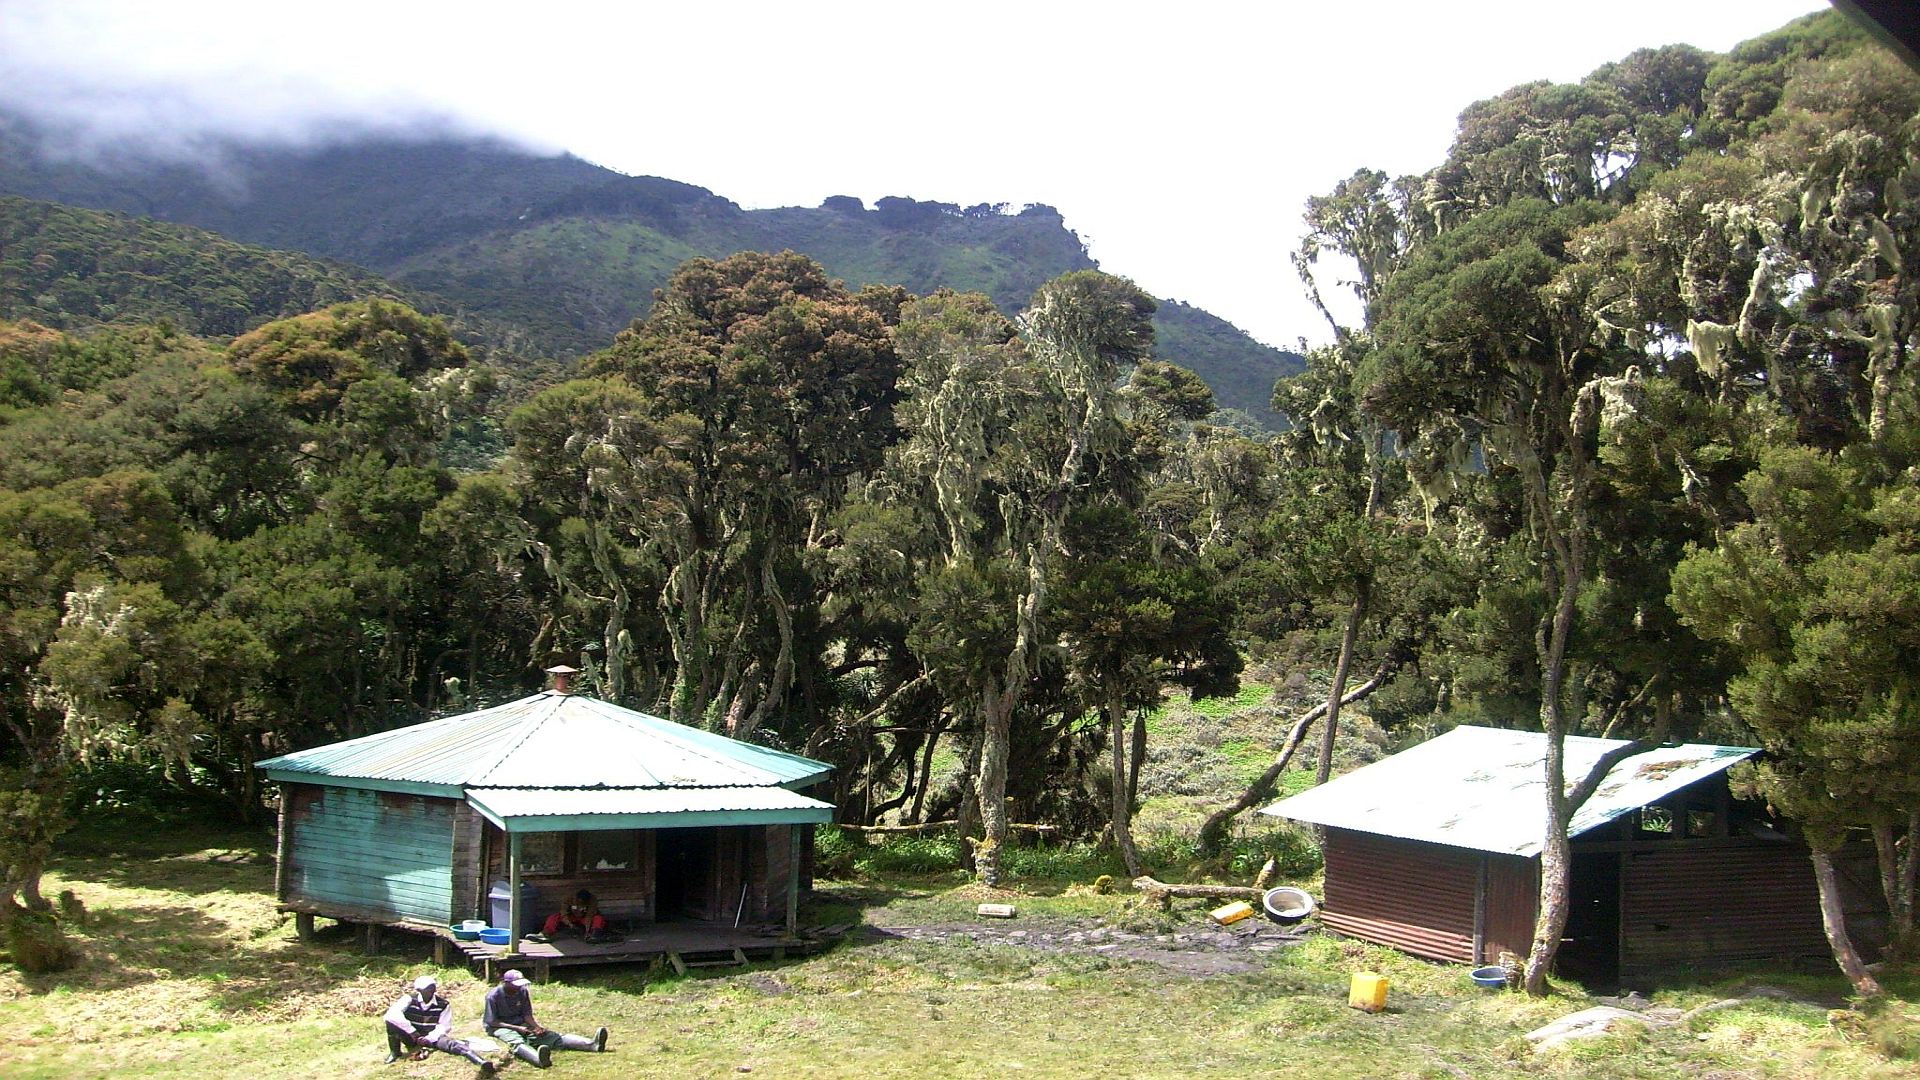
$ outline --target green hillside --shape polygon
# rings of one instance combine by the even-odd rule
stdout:
[[[78,333],[100,325],[168,322],[185,333],[216,339],[236,336],[266,323],[354,300],[387,298],[442,317],[483,356],[497,355],[517,368],[549,370],[556,352],[542,346],[547,337],[521,321],[494,317],[358,267],[297,252],[274,250],[237,242],[204,230],[120,213],[89,210],[12,196],[0,196],[0,318],[29,320],[57,329]]]
[[[344,301],[374,297],[400,299],[406,294],[392,283],[357,268],[294,253],[251,247],[203,231],[115,213],[97,212],[9,196],[0,196],[0,317],[32,320],[61,329],[76,330],[103,323],[169,321],[186,332],[209,337],[232,337],[273,319],[300,314]]]
[[[520,352],[560,356],[598,350],[645,311],[675,265],[693,256],[723,257],[741,249],[807,253],[848,284],[899,284],[920,295],[942,287],[987,293],[1005,312],[1019,309],[1040,284],[1064,272],[1095,267],[1080,241],[1053,207],[962,206],[886,197],[870,209],[855,198],[831,197],[821,207],[748,210],[703,188],[660,178],[626,176],[568,156],[543,157],[488,141],[365,142],[315,149],[229,148],[219,169],[151,162],[107,166],[38,154],[41,136],[25,121],[0,117],[0,192],[186,224],[247,244],[301,252],[366,267],[396,284],[443,299],[417,305],[467,320],[498,323]],[[1301,368],[1298,356],[1261,345],[1225,322],[1185,305],[1167,304],[1156,322],[1163,357],[1194,369],[1215,389],[1221,405],[1265,416],[1273,380]],[[229,322],[248,305],[225,293]],[[36,318],[24,302],[11,310]]]

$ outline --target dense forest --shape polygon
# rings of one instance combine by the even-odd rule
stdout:
[[[1267,434],[1213,422],[1214,393],[1155,345],[1155,301],[1124,280],[1081,267],[1039,284],[1014,318],[985,293],[844,284],[808,256],[752,253],[681,261],[650,310],[561,376],[504,395],[512,374],[401,297],[366,296],[257,325],[115,322],[70,335],[21,318],[0,325],[0,706],[8,731],[0,777],[0,864],[7,917],[40,908],[39,875],[69,808],[106,796],[113,775],[257,814],[253,759],[525,694],[556,658],[583,668],[589,693],[834,763],[835,801],[850,824],[960,817],[980,880],[997,883],[1010,821],[1042,821],[1111,843],[1138,873],[1130,826],[1152,706],[1169,692],[1222,693],[1249,671],[1313,671],[1325,700],[1297,719],[1273,768],[1202,827],[1200,842],[1218,845],[1235,816],[1269,797],[1303,744],[1325,778],[1344,709],[1363,707],[1403,743],[1464,722],[1546,731],[1551,820],[1542,895],[1565,897],[1566,823],[1602,775],[1566,776],[1558,748],[1572,734],[1763,745],[1766,758],[1740,781],[1795,826],[1812,850],[1837,960],[1862,994],[1878,990],[1833,901],[1830,854],[1855,837],[1878,848],[1898,956],[1911,951],[1920,800],[1920,427],[1920,78],[1836,14],[1811,16],[1720,56],[1681,45],[1641,50],[1572,84],[1529,83],[1466,108],[1447,159],[1418,177],[1361,170],[1309,204],[1296,266],[1315,296],[1350,288],[1366,314],[1271,391],[1286,430]],[[1543,991],[1565,907],[1548,902],[1526,982]]]

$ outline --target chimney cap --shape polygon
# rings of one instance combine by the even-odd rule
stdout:
[[[562,664],[545,669],[545,672],[553,677],[553,686],[551,692],[560,695],[571,695],[571,683],[573,676],[579,673],[575,668]]]

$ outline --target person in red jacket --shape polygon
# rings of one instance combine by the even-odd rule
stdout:
[[[563,909],[549,916],[544,925],[542,932],[545,937],[552,938],[562,933],[573,933],[590,940],[608,936],[608,921],[599,913],[596,900],[590,891],[581,888]]]

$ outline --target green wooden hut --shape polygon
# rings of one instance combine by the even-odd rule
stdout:
[[[567,691],[562,677],[555,689],[495,707],[267,759],[256,766],[281,789],[276,890],[281,910],[366,925],[444,932],[449,923],[489,917],[494,896],[508,906],[514,942],[579,889],[591,889],[608,919],[629,927],[675,920],[726,924],[783,922],[794,931],[799,892],[810,884],[813,826],[832,820],[832,805],[803,793],[831,771],[825,763],[724,737]]]

